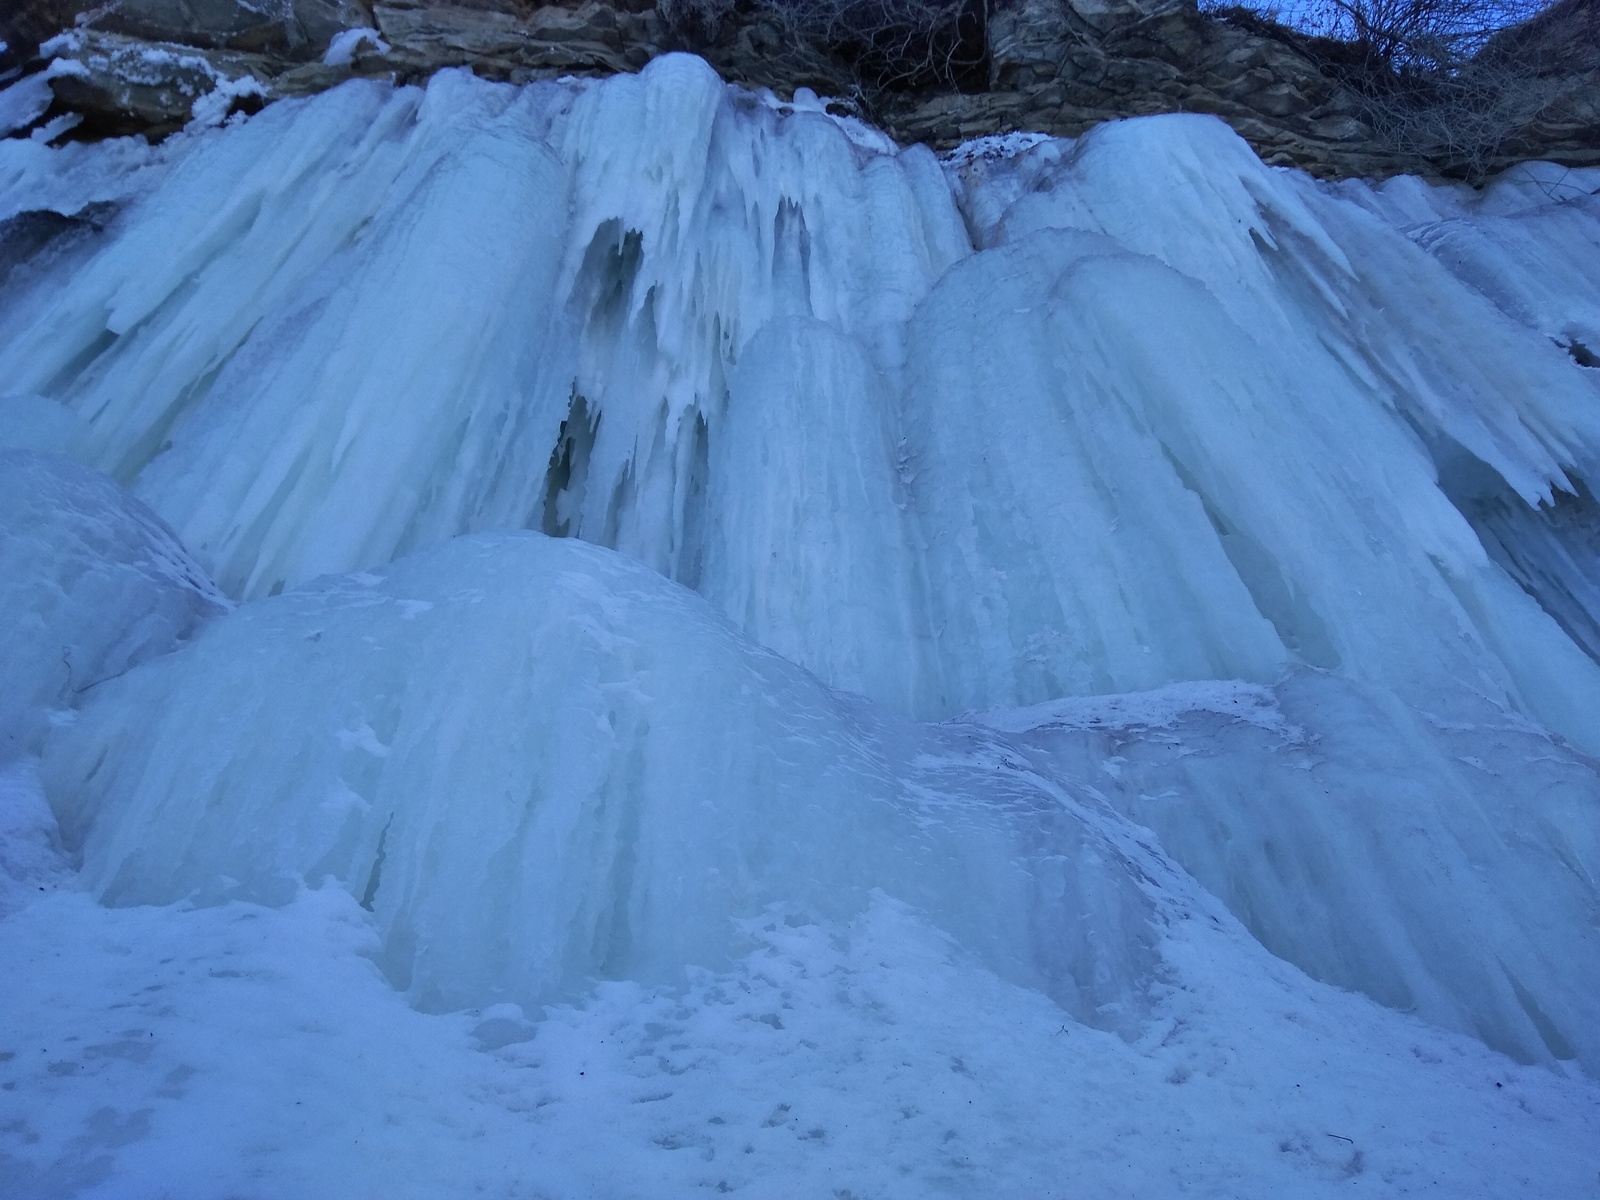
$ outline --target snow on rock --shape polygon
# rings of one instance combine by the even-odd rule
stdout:
[[[334,35],[322,60],[324,66],[347,66],[353,63],[357,56],[363,54],[384,55],[392,48],[383,39],[376,29],[368,26],[342,30]]]
[[[194,100],[191,106],[191,126],[202,128],[214,127],[227,119],[240,100],[252,100],[263,103],[268,93],[260,81],[248,74],[237,77],[228,77],[216,73],[212,88]]]
[[[30,451],[0,449],[0,626],[6,633],[0,644],[0,761],[33,747],[44,728],[47,710],[72,702],[143,661],[167,651],[227,604],[160,519],[102,475],[66,460]]]
[[[48,76],[40,71],[0,89],[0,137],[8,137],[16,131],[26,129],[41,117],[49,107],[53,99]]]

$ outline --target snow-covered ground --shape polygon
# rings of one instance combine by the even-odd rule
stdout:
[[[696,972],[678,989],[616,982],[539,1012],[512,1007],[430,1016],[410,1008],[371,964],[376,941],[366,913],[336,885],[304,892],[288,904],[103,908],[74,886],[66,866],[37,857],[27,882],[45,890],[1,925],[0,1192],[13,1197],[655,1197],[727,1192],[762,1197],[1338,1196],[1583,1197],[1600,1187],[1600,1089],[1593,1081],[1517,1064],[1477,1043],[1312,980],[1265,953],[1214,903],[1166,929],[1162,954],[1169,969],[1144,1029],[1132,1042],[1073,1020],[1044,995],[998,978],[914,912],[880,895],[848,923],[794,923],[779,914],[743,924],[748,949],[730,969]],[[43,836],[49,817],[26,768],[13,768],[2,793],[9,840]]]
[[[1409,180],[1329,185],[1265,166],[1219,121],[1193,116],[1117,122],[1071,143],[1018,134],[938,159],[826,111],[727,87],[700,61],[671,55],[637,76],[508,87],[446,71],[421,90],[363,81],[148,145],[0,139],[0,1166],[4,1197],[753,1196],[1582,1196],[1600,1194],[1600,370],[1600,174],[1529,164],[1482,192]]]

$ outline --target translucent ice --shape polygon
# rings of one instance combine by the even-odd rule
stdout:
[[[114,193],[123,209],[72,275],[23,278],[0,313],[0,376],[71,408],[85,423],[80,452],[152,504],[231,594],[254,597],[474,529],[529,527],[613,547],[700,591],[751,634],[831,682],[921,716],[1219,676],[1267,681],[1296,661],[1382,680],[1416,698],[1467,682],[1595,749],[1600,672],[1569,650],[1570,604],[1531,600],[1486,556],[1452,481],[1472,466],[1524,505],[1582,489],[1600,445],[1600,386],[1550,338],[1586,329],[1582,285],[1527,292],[1550,256],[1590,253],[1593,213],[1509,183],[1475,216],[1451,189],[1333,189],[1263,165],[1219,122],[1199,117],[1120,122],[1072,143],[1017,140],[1017,155],[953,158],[950,179],[921,147],[896,152],[810,106],[785,109],[725,86],[699,61],[668,56],[638,76],[508,89],[446,72],[421,91],[356,82],[312,100],[277,104],[244,124],[123,162],[124,195],[89,158],[18,156],[7,203],[72,207]],[[1465,222],[1504,249],[1480,270],[1420,226]]]
[[[38,740],[48,709],[75,701],[143,660],[165,652],[227,603],[158,517],[103,476],[64,459],[29,451],[0,449],[0,652],[0,761],[27,750]]]

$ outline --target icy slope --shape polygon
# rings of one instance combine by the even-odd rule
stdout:
[[[1085,1196],[1246,1198],[1584,1196],[1595,1182],[1600,1096],[1592,1083],[1512,1063],[1475,1042],[1309,980],[1267,955],[1221,913],[1173,928],[1162,951],[1175,976],[1136,1042],[1075,1023],[1045,997],[990,974],[914,913],[879,896],[852,922],[803,924],[775,916],[743,923],[746,948],[726,970],[696,972],[681,989],[605,983],[579,1005],[523,1015],[511,1008],[432,1016],[410,1009],[367,961],[373,934],[355,899],[329,887],[272,910],[241,902],[202,908],[101,908],[80,892],[52,893],[0,928],[0,1044],[16,1056],[1,1062],[0,1192],[28,1200],[41,1196],[421,1200],[465,1194],[521,1200],[727,1195],[783,1200],[835,1195],[913,1200],[936,1196],[1062,1200]],[[0,777],[0,805],[18,797],[20,780]]]

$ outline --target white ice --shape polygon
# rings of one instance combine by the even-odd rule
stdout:
[[[24,77],[0,90],[0,137],[11,135],[14,131],[27,128],[46,112],[53,98],[48,78],[41,72]]]

